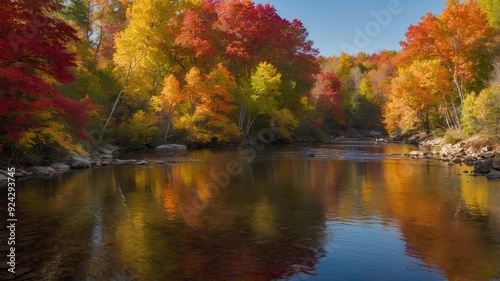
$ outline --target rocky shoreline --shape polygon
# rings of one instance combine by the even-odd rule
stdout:
[[[77,155],[69,157],[63,161],[44,166],[20,167],[16,167],[14,164],[15,172],[15,177],[16,181],[21,181],[38,178],[49,178],[55,175],[64,173],[72,170],[85,169],[95,167],[111,165],[139,165],[164,164],[167,162],[162,160],[152,161],[129,159],[124,160],[115,158],[117,154],[123,151],[121,147],[110,144],[106,144],[96,149],[88,152],[89,156]],[[187,146],[176,144],[166,144],[155,147],[155,152],[162,153],[181,153],[187,151]],[[0,169],[0,187],[4,187],[7,186],[9,175],[7,169]]]
[[[426,151],[416,150],[404,155],[418,159],[435,159],[457,165],[465,165],[474,168],[470,173],[471,176],[484,176],[489,180],[500,180],[500,151],[496,150],[490,146],[484,146],[480,149],[474,148],[470,141],[463,141],[453,145],[451,144],[444,144],[442,139],[436,138],[438,139],[429,139],[418,143],[418,146],[430,148],[432,151]]]

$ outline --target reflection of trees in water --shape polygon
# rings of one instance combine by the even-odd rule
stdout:
[[[241,162],[242,174],[232,177],[226,187],[220,187],[220,192],[214,197],[208,196],[207,185],[211,182],[206,169],[213,172],[224,171],[225,163],[213,163],[204,168],[206,173],[200,172],[196,164],[174,166],[172,170],[172,181],[165,185],[166,190],[171,189],[180,196],[170,196],[164,201],[177,200],[189,204],[194,200],[208,201],[203,208],[192,208],[186,219],[187,228],[181,226],[183,234],[179,241],[179,268],[172,273],[171,278],[191,278],[195,280],[266,280],[289,277],[297,273],[312,273],[319,258],[322,254],[322,239],[324,232],[324,226],[322,208],[303,195],[301,190],[289,190],[290,180],[274,182],[273,174],[268,171],[277,167],[264,167],[262,163],[247,162]],[[196,176],[196,181],[183,181],[185,173],[191,177]],[[169,206],[173,203],[164,203]]]
[[[413,177],[399,177],[395,170],[401,168],[394,164],[385,164],[384,169],[387,184],[385,189],[390,202],[393,215],[398,219],[400,228],[406,241],[408,254],[420,258],[428,264],[439,268],[451,280],[483,280],[500,277],[500,252],[488,237],[500,237],[499,227],[492,227],[499,219],[498,214],[491,214],[483,196],[479,196],[462,184],[456,176],[448,179],[438,172],[438,168],[424,173],[417,169],[428,169],[428,165],[421,167],[417,167]],[[487,186],[478,186],[476,181],[475,191],[481,193],[480,189],[488,189]]]

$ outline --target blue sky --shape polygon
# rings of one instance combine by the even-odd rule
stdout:
[[[410,24],[417,24],[428,11],[438,15],[445,8],[445,0],[254,0],[255,3],[269,3],[275,7],[280,16],[289,20],[296,18],[302,21],[309,33],[309,38],[314,42],[314,46],[320,50],[320,54],[327,57],[334,55],[338,55],[343,51],[354,54],[360,51],[371,53],[385,49],[392,50],[400,50],[399,42],[405,40],[405,34]]]

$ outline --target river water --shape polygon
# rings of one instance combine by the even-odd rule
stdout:
[[[264,146],[218,150],[199,150],[180,155],[156,154],[126,154],[119,157],[154,161],[163,159],[166,163],[141,166],[108,166],[72,172],[50,178],[18,183],[16,202],[16,280],[387,280],[500,280],[500,182],[490,182],[482,177],[473,177],[465,172],[473,169],[434,160],[411,159],[399,155],[415,148],[399,144],[377,144],[372,141],[346,141],[327,145],[295,146]],[[14,280],[5,263],[7,252],[4,228],[1,239],[2,259],[0,280]],[[3,189],[0,193],[2,206],[7,206],[7,192]]]

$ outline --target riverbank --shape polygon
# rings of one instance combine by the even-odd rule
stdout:
[[[488,144],[479,136],[474,136],[466,140],[461,141],[454,144],[445,143],[445,138],[437,138],[432,136],[432,134],[417,134],[408,137],[404,142],[415,145],[426,149],[426,151],[416,150],[406,155],[413,158],[430,159],[435,159],[450,163],[452,165],[465,165],[473,168],[470,172],[470,176],[484,176],[489,180],[500,180],[500,144],[493,146]]]
[[[75,155],[66,157],[48,165],[43,165],[27,167],[15,165],[0,169],[0,187],[6,187],[9,181],[9,178],[13,178],[17,181],[23,181],[38,178],[48,178],[73,170],[85,169],[95,167],[111,165],[140,165],[163,164],[167,162],[162,160],[156,161],[150,161],[130,159],[125,160],[116,158],[119,153],[123,152],[123,148],[110,144],[105,144],[97,148],[87,151],[89,155]],[[178,144],[165,144],[156,147],[155,151],[159,153],[182,153],[187,151],[187,146]],[[14,168],[14,172],[11,172],[12,168]]]
[[[423,150],[416,150],[404,155],[410,157],[418,159],[434,159],[450,163],[450,165],[466,165],[474,168],[470,172],[470,176],[484,176],[489,180],[500,180],[500,150],[496,147],[486,145],[481,147],[482,143],[477,137],[454,144],[445,144],[444,138],[436,138],[429,134],[420,134],[408,136],[404,139],[397,139],[384,137],[381,133],[376,132],[365,133],[364,137],[372,138],[378,142],[404,142],[421,147]],[[77,155],[66,158],[52,164],[43,166],[21,167],[13,166],[15,169],[15,177],[16,181],[22,181],[37,178],[48,178],[73,170],[112,165],[129,165],[133,166],[148,165],[161,165],[170,162],[161,160],[151,161],[128,159],[125,160],[116,158],[118,154],[123,152],[122,148],[118,146],[110,144],[106,144],[87,152],[88,156]],[[165,144],[156,147],[153,151],[160,153],[182,153],[186,152],[188,148],[184,145],[176,144]],[[0,187],[6,186],[10,176],[7,168],[0,170]],[[331,137],[323,140],[323,143],[329,143],[345,139],[345,137]],[[363,138],[360,136],[354,139]]]

